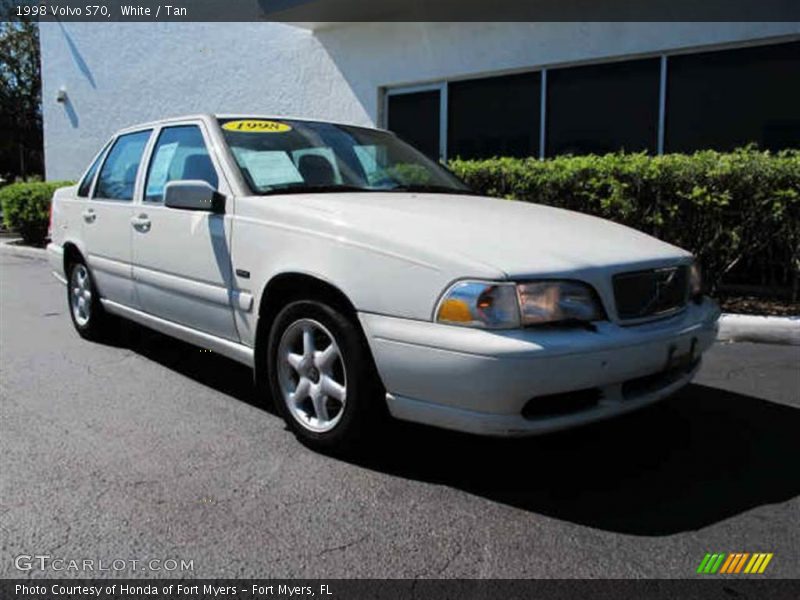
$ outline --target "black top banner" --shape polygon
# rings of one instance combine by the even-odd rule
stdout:
[[[28,19],[47,21],[134,22],[159,21],[212,22],[251,21],[302,22],[310,23],[392,21],[417,22],[512,22],[516,21],[537,22],[560,21],[586,22],[621,21],[678,21],[755,22],[800,21],[800,1],[795,0],[424,0],[141,0],[130,2],[118,0],[0,0],[0,18],[5,21]]]
[[[800,595],[800,582],[793,580],[777,580],[718,578],[699,580],[422,580],[237,580],[233,579],[184,580],[46,579],[0,580],[0,597],[4,600],[265,600],[408,600],[414,599],[449,600],[571,600],[577,597],[620,600],[717,600],[745,599],[796,600]]]

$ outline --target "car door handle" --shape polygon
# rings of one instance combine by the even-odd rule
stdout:
[[[131,219],[132,226],[138,231],[143,232],[148,232],[151,227],[151,222],[147,214],[141,214]]]
[[[88,223],[93,223],[95,220],[97,216],[94,210],[92,209],[88,209],[84,211],[83,211],[82,215],[85,222]]]

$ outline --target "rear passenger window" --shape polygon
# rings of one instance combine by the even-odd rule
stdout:
[[[218,176],[211,160],[199,127],[193,125],[164,128],[160,134],[151,157],[145,188],[145,201],[154,202],[162,202],[165,185],[170,181],[183,180],[199,180],[207,182],[214,188],[218,188]]]
[[[130,201],[133,197],[136,177],[142,154],[151,132],[151,130],[121,135],[108,154],[99,175],[94,194],[94,198]]]
[[[78,193],[78,197],[88,197],[92,183],[106,150],[107,145],[99,154],[79,184]]]

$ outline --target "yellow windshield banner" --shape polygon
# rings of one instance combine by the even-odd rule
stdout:
[[[275,121],[265,120],[236,120],[223,123],[222,128],[226,130],[231,131],[250,133],[281,133],[291,131],[292,127],[287,124]]]

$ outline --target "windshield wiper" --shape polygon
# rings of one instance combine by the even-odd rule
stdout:
[[[374,189],[351,185],[313,185],[299,184],[275,188],[259,192],[259,195],[273,195],[292,194],[315,193],[359,192],[374,192]]]
[[[460,189],[447,186],[417,184],[401,185],[393,187],[381,187],[373,188],[344,184],[322,185],[299,184],[279,187],[259,192],[259,195],[273,195],[319,193],[358,192],[404,192],[437,193],[467,195],[481,195],[469,189]]]
[[[399,185],[394,187],[381,189],[380,191],[395,192],[408,192],[431,193],[456,194],[461,195],[481,195],[476,192],[468,188],[462,189],[441,185],[413,184],[409,184],[405,185]]]

